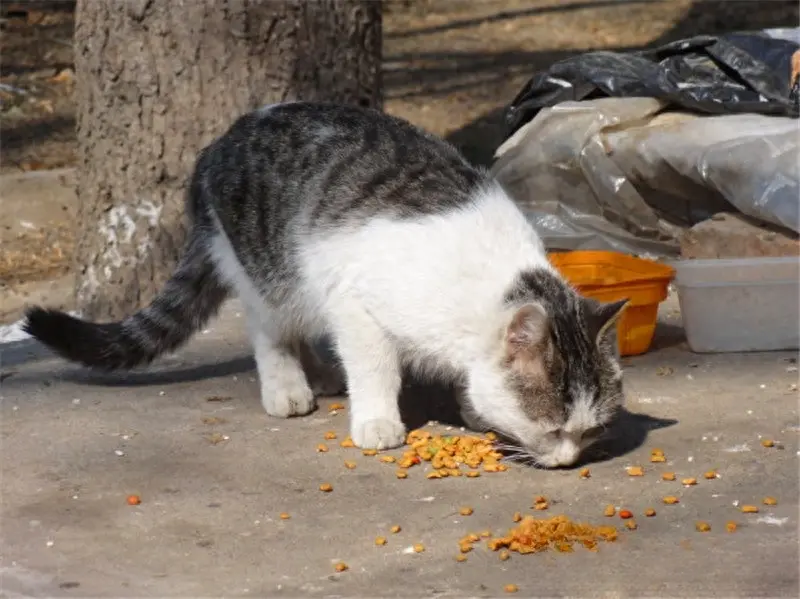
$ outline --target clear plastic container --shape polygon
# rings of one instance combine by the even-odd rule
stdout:
[[[677,290],[687,341],[692,351],[702,353],[791,350],[800,348],[800,259],[796,257],[774,258],[710,259],[671,262],[676,271],[674,283]]]

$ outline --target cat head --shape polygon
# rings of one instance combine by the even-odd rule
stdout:
[[[598,439],[623,402],[622,375],[617,347],[616,323],[628,301],[605,304],[579,295],[554,272],[539,270],[524,274],[506,299],[499,332],[495,332],[495,350],[488,366],[470,376],[464,418],[473,426],[493,429],[509,438],[530,461],[544,467],[570,466],[577,461],[582,451]]]

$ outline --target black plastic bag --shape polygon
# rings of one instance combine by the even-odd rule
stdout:
[[[566,101],[577,101],[606,97],[650,97],[659,99],[680,108],[707,114],[753,113],[797,117],[800,113],[797,74],[792,72],[792,57],[800,48],[796,42],[771,37],[761,32],[728,34],[720,36],[704,35],[677,41],[652,50],[625,53],[602,51],[585,53],[556,62],[548,70],[534,75],[512,102],[505,115],[510,135],[532,119],[542,109]]]

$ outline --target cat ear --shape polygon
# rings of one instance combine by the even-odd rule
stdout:
[[[541,303],[528,303],[519,308],[513,315],[506,331],[506,343],[510,354],[515,355],[521,352],[541,345],[543,341],[549,338],[550,330],[549,318]]]
[[[587,318],[588,330],[590,337],[594,338],[597,345],[599,346],[609,333],[613,331],[616,324],[629,302],[628,298],[611,303],[603,303],[592,300],[587,300]]]

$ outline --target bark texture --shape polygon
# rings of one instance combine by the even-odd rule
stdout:
[[[296,99],[334,101],[378,107],[382,105],[380,72],[381,52],[381,2],[370,0],[78,0],[76,16],[75,54],[79,157],[77,184],[80,234],[76,254],[76,295],[82,315],[95,320],[117,319],[148,302],[171,273],[184,241],[183,192],[197,152],[215,137],[223,133],[238,115],[259,106]]]

